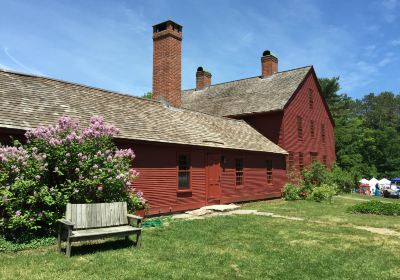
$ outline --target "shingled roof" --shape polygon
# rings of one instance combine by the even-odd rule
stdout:
[[[119,138],[200,146],[287,154],[284,150],[263,136],[245,122],[172,107],[167,106],[159,102],[91,87],[39,76],[25,74],[0,69],[0,127],[26,130],[40,126],[54,124],[59,117],[68,116],[79,119],[83,124],[87,123],[92,115],[103,116],[107,122],[114,125],[120,129]]]
[[[193,89],[183,91],[182,98],[182,107],[193,110],[217,116],[230,116],[282,110],[312,68],[312,66],[305,67],[276,73],[269,77],[263,78],[259,76],[218,84],[212,85],[202,90],[197,90]]]

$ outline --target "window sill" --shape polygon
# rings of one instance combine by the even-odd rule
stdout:
[[[180,199],[188,198],[192,197],[192,190],[178,190],[177,193],[177,198]]]
[[[177,193],[191,193],[192,191],[192,189],[187,189],[183,190],[177,190]]]
[[[246,186],[242,185],[237,185],[236,184],[235,189],[242,189]]]

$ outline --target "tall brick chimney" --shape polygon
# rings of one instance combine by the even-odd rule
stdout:
[[[268,77],[278,72],[278,58],[268,50],[267,50],[263,52],[263,56],[261,58],[262,74],[262,78]]]
[[[153,99],[166,101],[171,105],[178,108],[181,104],[181,55],[182,33],[182,26],[170,20],[169,20],[153,26]]]
[[[211,80],[212,76],[211,73],[204,70],[202,66],[198,67],[196,74],[196,90],[201,90],[211,85]]]

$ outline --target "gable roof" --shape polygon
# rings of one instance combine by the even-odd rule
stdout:
[[[105,90],[44,77],[9,71],[0,69],[0,127],[26,130],[43,125],[50,125],[55,123],[60,116],[67,116],[79,119],[82,124],[87,124],[91,116],[96,115],[103,116],[108,123],[112,124],[120,129],[118,138],[191,145],[287,154],[284,150],[263,136],[249,125],[242,121],[213,116],[189,110],[169,107],[159,102]]]
[[[202,90],[198,90],[192,89],[183,91],[182,98],[182,107],[193,110],[217,116],[230,116],[257,113],[272,111],[282,110],[313,67],[311,66],[304,67],[276,73],[270,77],[264,78],[259,76],[218,84],[212,85]]]

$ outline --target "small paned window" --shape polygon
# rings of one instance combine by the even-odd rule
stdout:
[[[314,102],[313,97],[313,92],[310,88],[308,92],[308,97],[309,109],[313,109]]]
[[[299,116],[298,115],[296,119],[297,129],[297,134],[298,140],[302,140],[303,138],[303,133],[302,122],[302,118]]]
[[[323,163],[326,167],[327,165],[327,156],[325,155],[323,155]]]
[[[293,152],[289,152],[288,159],[288,161],[289,165],[288,163],[289,172],[293,172],[295,167],[294,153]]]
[[[326,139],[325,135],[326,137],[325,125],[323,124],[321,124],[321,133],[322,143],[325,143]]]
[[[236,159],[235,163],[236,177],[236,186],[240,186],[243,185],[243,160],[241,159]]]
[[[190,157],[187,155],[179,155],[178,158],[178,190],[189,190],[190,188]]]
[[[310,134],[313,139],[315,136],[315,131],[314,122],[312,119],[310,122]]]
[[[299,170],[302,171],[303,171],[304,167],[304,154],[300,152],[299,155]]]
[[[272,160],[267,160],[266,163],[266,174],[267,182],[268,184],[272,184],[273,176],[273,165]]]
[[[318,154],[319,153],[313,152],[310,153],[311,163],[317,160]]]

